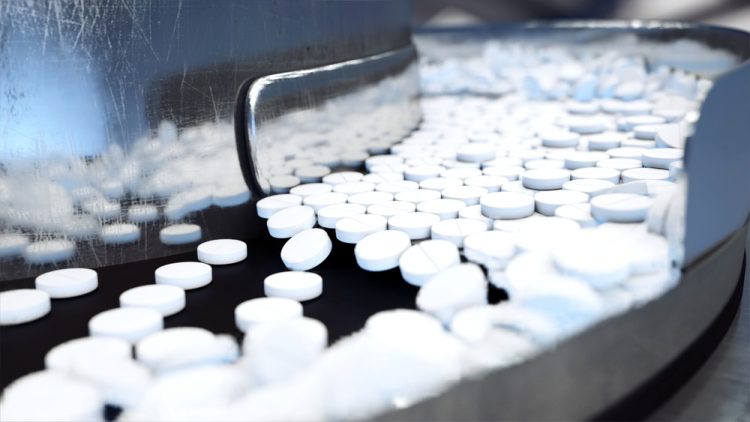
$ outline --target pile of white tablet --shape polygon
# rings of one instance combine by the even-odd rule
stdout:
[[[513,59],[485,56],[486,61],[503,61],[503,85],[489,95],[438,95],[422,98],[423,120],[420,127],[384,154],[363,158],[365,172],[331,172],[330,168],[290,156],[270,183],[276,194],[257,201],[257,211],[273,237],[287,239],[279,258],[289,270],[268,276],[264,283],[266,297],[247,300],[233,310],[237,327],[246,334],[241,348],[230,338],[192,327],[163,329],[163,319],[184,309],[186,291],[208,285],[212,279],[211,266],[239,262],[248,255],[243,242],[225,239],[203,243],[197,248],[199,261],[168,264],[155,270],[156,283],[122,292],[120,307],[98,314],[88,323],[91,336],[62,344],[48,353],[45,371],[21,378],[6,389],[0,407],[0,419],[97,419],[104,403],[124,408],[124,420],[214,419],[305,420],[365,418],[389,409],[406,406],[472,374],[518,363],[607,317],[637,307],[665,293],[680,279],[686,182],[682,164],[683,150],[711,81],[667,67],[648,68],[642,57],[612,53],[579,55],[566,49],[513,49]],[[363,271],[398,271],[406,283],[419,287],[414,310],[391,310],[371,316],[362,330],[328,348],[326,327],[304,315],[302,302],[324,295],[322,276],[310,271],[325,261],[338,242],[354,245],[354,258]],[[85,294],[96,288],[96,272],[69,268],[39,276],[36,289],[0,292],[0,324],[31,321],[49,312],[51,299]],[[162,231],[164,243],[201,237],[187,224]],[[506,290],[509,300],[496,304],[487,303],[490,285]],[[448,85],[453,73],[448,65],[443,75],[431,68],[429,83]],[[130,224],[107,229],[114,240],[135,235]],[[133,206],[131,221],[153,214],[153,209]],[[17,235],[4,235],[0,248],[21,243]],[[482,60],[469,60],[465,66],[480,66]]]

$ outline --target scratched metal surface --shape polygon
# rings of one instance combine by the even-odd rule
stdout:
[[[237,215],[228,209],[246,207],[245,213],[253,212],[242,193],[247,190],[241,174],[235,144],[234,120],[239,88],[247,81],[266,74],[309,68],[378,54],[410,45],[410,4],[399,0],[333,1],[264,0],[180,1],[175,0],[77,1],[36,0],[32,1],[0,1],[0,233],[24,233],[30,241],[64,239],[75,242],[75,255],[52,265],[30,265],[20,257],[0,258],[0,281],[32,276],[57,266],[104,266],[175,254],[192,249],[196,245],[168,246],[158,241],[158,230],[166,224],[188,222],[202,226],[204,240],[221,235],[248,236],[254,233],[245,220],[234,221],[234,234],[213,223]],[[103,245],[97,234],[105,224],[127,222],[126,209],[133,204],[155,205],[160,215],[154,222],[140,225],[140,241],[125,245]],[[201,202],[198,211],[181,204],[221,194],[238,197],[222,207]]]

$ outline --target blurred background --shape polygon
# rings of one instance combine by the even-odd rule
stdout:
[[[734,27],[750,31],[750,0],[526,0],[522,1],[512,0],[413,0],[413,22],[418,25],[443,26],[473,24],[485,22],[530,20],[537,19],[663,19],[689,21],[698,21]]]
[[[522,1],[502,0],[413,0],[413,21],[416,26],[456,26],[507,21],[577,19],[653,19],[700,22],[736,28],[750,32],[750,0],[526,0]],[[750,326],[750,258],[746,263],[743,299],[739,310],[725,336],[708,359],[700,368],[675,394],[648,417],[648,421],[677,420],[708,421],[737,421],[750,422]],[[746,250],[750,251],[750,234],[746,244]]]

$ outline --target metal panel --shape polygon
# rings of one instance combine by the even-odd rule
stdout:
[[[248,203],[221,207],[199,204],[203,211],[187,212],[169,207],[170,196],[199,188],[201,195],[223,189],[239,191],[245,188],[234,141],[234,118],[241,86],[263,75],[322,66],[375,55],[410,46],[410,2],[399,0],[329,1],[303,0],[230,0],[208,1],[156,0],[75,2],[42,0],[0,2],[0,232],[24,232],[32,241],[59,238],[76,242],[75,254],[63,265],[97,267],[170,255],[194,249],[195,245],[164,245],[158,240],[159,228],[178,221],[201,225],[205,240],[226,233],[226,228],[234,226],[238,237],[255,233],[244,220],[233,216],[255,212]],[[97,234],[104,224],[127,222],[126,209],[133,204],[153,204],[162,215],[155,222],[141,225],[141,239],[134,244],[104,245]],[[32,276],[55,266],[51,265],[30,265],[21,258],[0,258],[0,280]],[[116,208],[110,216],[93,216],[72,191],[92,188]],[[229,208],[247,207],[242,213],[230,212]],[[201,179],[221,179],[204,186]]]
[[[251,84],[248,91],[246,108],[248,127],[247,163],[243,167],[248,184],[259,194],[270,194],[269,178],[273,167],[283,165],[287,158],[307,158],[312,160],[324,153],[335,159],[347,151],[362,152],[374,147],[384,151],[400,140],[417,126],[420,116],[418,100],[419,79],[414,47],[407,48],[317,68],[289,72],[261,77]],[[239,145],[241,152],[245,145]]]

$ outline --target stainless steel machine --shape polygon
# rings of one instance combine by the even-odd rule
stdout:
[[[284,268],[278,257],[279,241],[269,237],[253,203],[273,190],[269,183],[279,156],[311,157],[329,155],[333,167],[360,166],[363,154],[381,153],[418,126],[420,118],[416,43],[424,53],[458,57],[479,42],[496,39],[541,44],[551,41],[621,48],[623,37],[652,46],[650,60],[673,60],[675,67],[695,65],[717,77],[687,151],[686,168],[689,178],[684,272],[680,286],[641,308],[607,320],[527,362],[462,383],[436,397],[381,416],[388,420],[461,419],[540,419],[625,418],[645,414],[710,351],[740,299],[750,201],[750,150],[747,100],[750,96],[750,33],[708,26],[662,22],[593,22],[537,23],[423,31],[411,35],[409,2],[390,0],[317,2],[288,0],[260,1],[229,0],[218,2],[149,1],[80,3],[48,1],[0,4],[0,232],[22,234],[31,242],[65,241],[74,245],[72,253],[35,262],[20,249],[0,260],[0,290],[33,286],[33,277],[51,269],[70,266],[96,267],[101,282],[98,291],[80,298],[55,301],[51,314],[38,322],[2,328],[0,339],[0,388],[27,372],[42,368],[44,352],[64,340],[86,335],[86,323],[92,315],[116,305],[118,295],[127,288],[151,282],[156,266],[195,257],[195,242],[169,246],[159,241],[159,229],[178,222],[200,225],[203,240],[226,237],[246,240],[250,252],[246,262],[215,270],[213,285],[188,294],[188,310],[166,320],[166,327],[192,325],[239,336],[230,311],[245,299],[262,296],[262,278]],[[415,288],[401,281],[396,271],[368,274],[356,267],[351,249],[340,245],[318,270],[326,279],[326,294],[305,305],[305,314],[325,322],[332,341],[360,329],[369,315],[386,308],[414,308]],[[668,55],[668,41],[683,39],[726,51],[732,60],[725,62],[680,61]],[[126,243],[103,241],[101,228],[126,221],[130,210],[155,209],[158,216],[139,225],[139,237]]]

